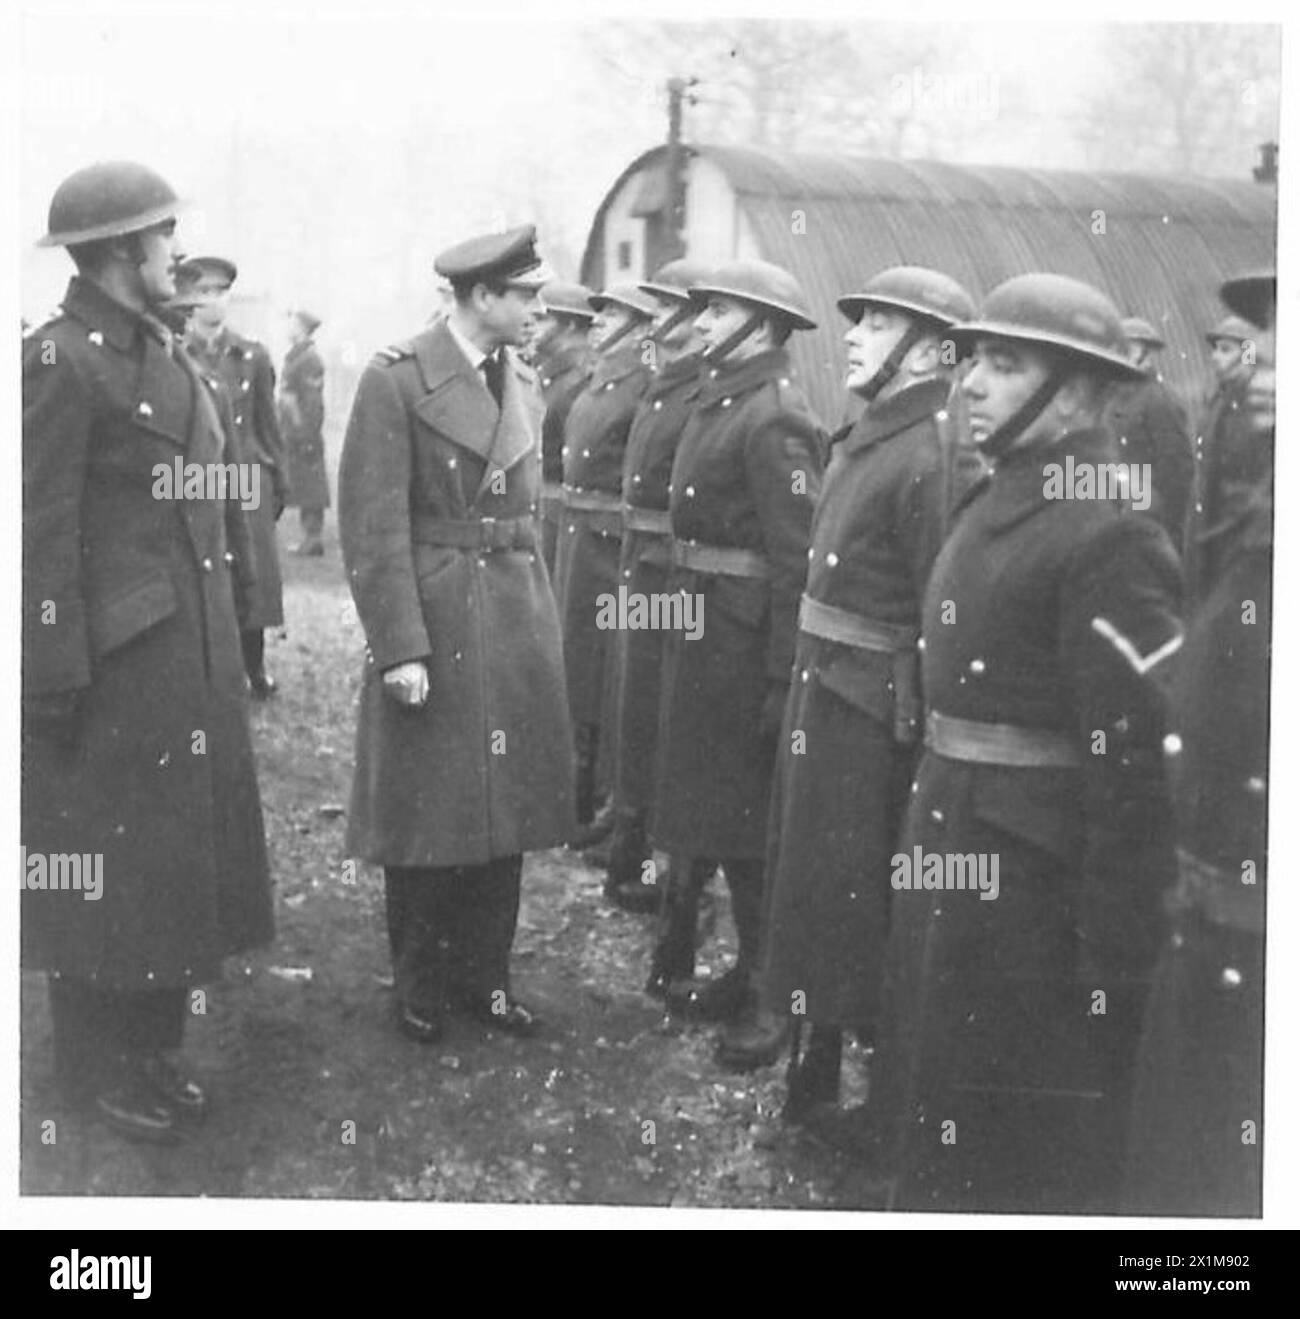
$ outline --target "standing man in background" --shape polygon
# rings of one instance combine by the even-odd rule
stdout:
[[[322,429],[324,418],[323,388],[324,365],[312,337],[321,323],[318,317],[305,310],[295,310],[289,314],[288,329],[291,345],[285,359],[281,383],[282,426],[289,456],[292,503],[298,507],[304,539],[295,549],[296,554],[318,557],[324,555],[323,534],[325,510],[331,505]]]
[[[564,637],[564,656],[577,753],[576,799],[578,832],[572,841],[576,849],[600,842],[611,833],[615,819],[612,800],[597,814],[599,769],[612,767],[611,746],[613,636],[598,625],[600,595],[617,592],[618,566],[623,527],[621,490],[623,455],[632,419],[651,377],[641,342],[658,307],[654,300],[635,285],[614,286],[589,300],[595,313],[590,332],[596,360],[588,380],[570,406],[563,431],[564,509],[556,555],[555,586]]]
[[[589,329],[595,313],[590,303],[592,291],[583,285],[552,281],[541,289],[532,345],[533,360],[546,408],[542,431],[543,492],[542,496],[543,550],[548,571],[553,573],[560,522],[562,518],[563,455],[565,425],[571,405],[586,383],[590,368]]]
[[[511,992],[510,955],[518,915],[523,852],[558,846],[572,830],[572,752],[558,619],[538,540],[541,402],[533,373],[510,352],[525,342],[542,275],[532,225],[470,240],[440,255],[434,269],[450,281],[457,301],[447,318],[375,356],[361,376],[346,435],[340,470],[340,536],[349,585],[368,643],[348,830],[349,851],[383,867],[400,1030],[425,1045],[441,1038],[448,1007],[458,1008],[504,1032],[528,1036],[537,1030],[537,1017]]]
[[[282,583],[275,525],[287,500],[288,486],[284,450],[276,413],[274,368],[264,346],[235,332],[227,323],[231,289],[237,277],[236,264],[220,256],[189,257],[177,270],[178,290],[194,294],[197,302],[189,319],[186,347],[202,371],[223,382],[231,407],[240,461],[260,464],[259,505],[246,512],[254,547],[256,583],[240,603],[241,642],[250,689],[255,699],[264,700],[273,695],[277,686],[264,667],[265,629],[284,625]]]

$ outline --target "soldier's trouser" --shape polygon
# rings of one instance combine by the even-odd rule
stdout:
[[[240,636],[245,672],[250,679],[256,678],[262,674],[264,666],[264,633],[262,629],[248,629],[240,631]]]
[[[474,866],[425,868],[385,867],[385,886],[388,928],[398,1000],[413,1010],[434,1015],[449,1001],[488,1003],[495,991],[509,992],[509,959],[518,917],[522,856],[517,854]]]
[[[756,858],[724,859],[721,863],[731,896],[732,913],[736,928],[739,953],[736,970],[755,977],[760,968],[762,925],[764,862]]]
[[[113,990],[83,979],[51,975],[48,982],[53,1025],[55,1073],[62,1084],[88,1093],[111,1080],[124,1057],[180,1047],[183,1038],[188,991],[184,986],[140,991]]]
[[[325,510],[321,508],[312,508],[302,507],[299,514],[301,527],[304,534],[309,540],[316,541],[321,539],[323,531],[325,516]]]
[[[701,894],[716,868],[716,863],[710,860],[673,855],[669,860],[668,874],[662,886],[660,907],[656,927],[656,939],[652,964],[652,977],[656,974],[669,978],[690,978],[694,973],[698,914]]]
[[[576,765],[576,820],[579,825],[587,824],[594,818],[596,807],[596,780],[600,733],[599,724],[581,723],[575,729]]]

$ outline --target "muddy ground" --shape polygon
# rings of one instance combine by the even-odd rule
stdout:
[[[457,1017],[441,1044],[424,1048],[399,1036],[392,1025],[380,872],[362,865],[355,883],[345,883],[343,842],[362,643],[331,534],[325,560],[285,556],[287,629],[268,635],[268,667],[281,684],[275,700],[253,707],[253,723],[277,894],[278,936],[274,946],[228,963],[224,980],[208,987],[206,1014],[192,1018],[185,1059],[214,1101],[210,1121],[181,1146],[134,1146],[62,1104],[52,1084],[49,1019],[42,976],[23,976],[22,1189],[27,1194],[284,1197],[754,1208],[872,1208],[880,1192],[852,1162],[776,1120],[783,1089],[780,1067],[741,1077],[716,1066],[710,1031],[666,1026],[656,1004],[641,993],[651,942],[650,918],[626,915],[601,901],[601,874],[564,849],[528,857],[514,964],[515,990],[546,1017],[541,1037],[521,1042]],[[728,965],[730,920],[719,883],[717,932],[702,951],[705,973]],[[845,1065],[847,1098],[864,1095],[865,1060],[850,1048]],[[297,528],[281,527],[286,546]]]

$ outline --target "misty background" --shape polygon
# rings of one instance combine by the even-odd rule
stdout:
[[[375,348],[416,332],[438,303],[432,260],[440,249],[478,231],[532,220],[544,255],[562,277],[575,278],[595,208],[623,168],[641,151],[667,139],[668,78],[687,79],[683,140],[774,149],[1097,171],[1128,171],[1250,178],[1263,142],[1277,139],[1281,36],[1276,26],[1219,24],[829,23],[766,20],[473,22],[439,16],[160,12],[154,16],[27,14],[21,19],[20,293],[23,316],[38,323],[56,307],[71,269],[64,252],[35,249],[53,190],[65,175],[97,158],[135,158],[160,170],[193,205],[179,228],[185,251],[229,255],[239,266],[233,321],[283,355],[283,311],[304,304],[325,320],[317,339],[330,369],[328,431],[336,438],[356,375]]]

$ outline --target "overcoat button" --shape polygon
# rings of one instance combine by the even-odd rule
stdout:
[[[102,333],[97,330],[92,330],[87,335],[88,341],[95,346],[102,346],[104,341]]]
[[[149,417],[153,416],[153,410],[150,404],[146,401],[141,401],[138,406],[137,410],[140,416]]]
[[[826,555],[825,561],[828,567],[836,567],[839,561],[836,553],[832,551]]]
[[[1242,983],[1243,978],[1240,971],[1232,967],[1228,967],[1223,970],[1221,974],[1221,982],[1224,987],[1232,989],[1238,988]]]
[[[226,551],[223,555],[223,561],[228,565],[233,564],[235,560],[235,556],[231,551]]]
[[[209,572],[213,571],[214,564],[211,558],[205,558],[202,561],[201,566],[205,572]]]
[[[657,411],[662,409],[662,400],[655,400],[653,404],[653,409]]]

